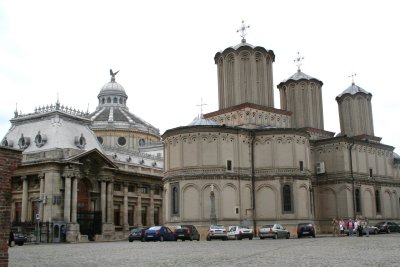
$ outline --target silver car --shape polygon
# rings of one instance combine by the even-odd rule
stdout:
[[[260,239],[269,238],[277,239],[280,238],[284,238],[289,239],[290,237],[290,233],[286,228],[279,224],[268,224],[270,225],[265,225],[261,227],[259,231],[259,235]]]

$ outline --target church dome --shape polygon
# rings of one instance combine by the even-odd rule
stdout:
[[[216,122],[210,119],[207,119],[202,115],[197,117],[187,126],[214,126],[219,125]]]
[[[352,84],[351,86],[350,86],[339,95],[336,97],[337,99],[342,97],[344,95],[348,94],[350,95],[354,95],[358,93],[368,94],[371,95],[371,93],[370,93],[358,86],[353,83]]]
[[[322,84],[322,81],[319,80],[311,76],[304,73],[299,69],[298,71],[287,79],[282,81],[278,86],[278,88],[284,84],[290,81],[295,81],[293,82],[302,81],[316,81]]]

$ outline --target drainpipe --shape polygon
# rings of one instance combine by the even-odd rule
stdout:
[[[254,235],[257,236],[257,230],[256,232],[257,227],[256,216],[256,210],[255,191],[255,184],[254,157],[254,147],[255,133],[252,129],[250,132],[250,140],[251,142],[250,147],[251,151],[250,155],[251,167],[251,174],[252,192],[252,196],[253,216],[253,223]]]
[[[355,190],[355,182],[353,170],[352,157],[352,149],[355,143],[354,144],[354,139],[350,138],[350,139],[352,142],[349,148],[350,166],[350,170],[352,183],[353,205],[353,213],[354,219],[356,215],[356,207]]]

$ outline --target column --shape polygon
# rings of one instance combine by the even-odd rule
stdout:
[[[143,226],[142,223],[142,209],[141,200],[141,196],[142,195],[138,194],[136,210],[135,222],[136,221],[135,225],[140,226],[138,227]]]
[[[102,219],[102,223],[105,223],[106,221],[106,183],[103,179],[101,182],[101,205]]]
[[[148,221],[147,219],[148,225],[154,225],[154,189],[152,186],[150,189],[150,205],[148,213],[149,213],[148,216]]]
[[[124,200],[123,205],[124,203],[123,210],[123,223],[124,229],[128,230],[129,229],[128,218],[128,185],[124,185]]]
[[[71,215],[70,205],[71,207],[71,177],[65,177],[65,184],[64,188],[65,192],[64,201],[64,221],[67,223],[69,223],[71,218],[70,213]]]
[[[107,223],[113,223],[113,213],[112,215],[113,207],[113,195],[112,197],[113,183],[111,182],[110,181],[107,185]]]
[[[45,176],[44,174],[40,174],[41,175],[38,175],[39,180],[40,178],[40,199],[43,200],[44,196],[44,188],[45,190],[44,185],[44,176]],[[40,218],[40,219],[42,222],[44,218],[43,214],[44,216],[43,201],[42,203],[41,201],[40,208],[41,206],[39,214]]]
[[[28,181],[27,176],[22,176],[21,178],[23,182],[23,188],[22,203],[21,218],[21,222],[25,222],[27,218],[28,204]]]
[[[73,223],[77,223],[77,192],[78,178],[76,177],[74,177],[72,183],[72,207],[71,222]]]

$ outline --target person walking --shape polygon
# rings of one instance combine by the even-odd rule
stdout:
[[[338,223],[335,217],[332,219],[333,235],[333,237],[336,237],[338,233]]]
[[[342,217],[339,221],[339,224],[340,236],[344,236],[345,223]]]
[[[351,218],[349,218],[349,220],[347,224],[347,227],[349,231],[349,236],[353,236],[354,223],[353,222]]]
[[[369,237],[369,233],[368,222],[368,220],[366,216],[364,219],[364,228],[366,232],[366,237]]]

